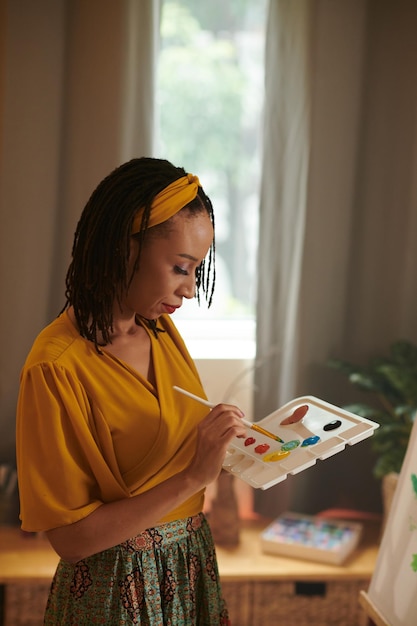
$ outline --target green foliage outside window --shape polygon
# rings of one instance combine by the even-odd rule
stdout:
[[[263,101],[263,58],[266,0],[254,3],[249,0],[210,1],[186,0],[164,0],[162,7],[161,34],[157,84],[157,123],[160,154],[202,178],[207,192],[214,201],[217,218],[216,235],[217,253],[227,269],[230,293],[228,311],[243,316],[253,316],[255,280],[254,272],[259,204],[257,195],[260,175],[260,135]]]

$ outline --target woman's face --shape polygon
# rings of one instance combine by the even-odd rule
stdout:
[[[138,314],[147,319],[155,319],[165,313],[171,314],[182,305],[183,298],[192,298],[195,294],[196,282],[195,271],[204,259],[213,240],[213,226],[207,213],[203,212],[191,215],[186,211],[181,211],[172,218],[167,232],[151,234],[146,239],[141,252],[139,268],[135,273],[127,294],[122,300],[122,317]],[[132,266],[138,254],[138,242],[132,239]]]

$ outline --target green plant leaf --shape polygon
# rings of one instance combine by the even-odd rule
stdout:
[[[375,431],[371,441],[372,448],[378,458],[374,470],[374,475],[379,478],[392,471],[399,472],[406,452],[412,427],[417,413],[417,346],[406,340],[399,340],[390,347],[388,354],[370,359],[366,366],[356,365],[340,359],[329,359],[328,366],[341,372],[355,388],[367,394],[368,402],[349,404],[343,407],[353,413],[376,422],[381,426]]]
[[[401,340],[392,344],[390,351],[394,361],[400,365],[404,365],[406,368],[410,368],[417,367],[417,346],[410,342],[405,340]]]
[[[400,450],[396,449],[392,449],[379,457],[374,467],[374,474],[376,478],[381,478],[385,475],[391,472],[400,473],[404,457]]]
[[[408,369],[403,365],[399,366],[394,364],[384,364],[379,366],[379,371],[393,389],[398,394],[398,399],[404,402],[410,402],[415,403],[417,400],[417,368],[413,366],[414,367]]]

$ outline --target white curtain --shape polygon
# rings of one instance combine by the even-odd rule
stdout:
[[[361,361],[376,353],[385,353],[392,341],[401,338],[417,341],[417,291],[414,283],[417,271],[417,117],[417,82],[415,72],[417,57],[417,4],[409,0],[296,0],[271,0],[266,49],[266,95],[263,174],[261,201],[257,322],[257,357],[259,365],[255,375],[255,414],[259,419],[294,397],[312,394],[339,405],[349,400],[351,391],[325,364],[329,356]],[[379,508],[379,485],[372,478],[373,459],[368,441],[352,448],[255,497],[259,511],[272,516],[288,508],[314,513],[322,508],[343,507],[370,510]]]
[[[159,0],[36,0],[3,0],[1,8],[0,93],[0,291],[1,296],[0,323],[2,334],[0,357],[0,463],[13,462],[15,409],[20,369],[32,342],[38,331],[58,313],[64,302],[64,278],[70,255],[73,234],[79,216],[91,192],[101,179],[120,163],[134,156],[152,154],[154,65],[159,29]]]

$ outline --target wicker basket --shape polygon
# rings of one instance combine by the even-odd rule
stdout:
[[[284,583],[265,580],[265,581],[222,582],[222,586],[233,626],[366,626],[367,618],[359,604],[359,592],[368,587],[370,581],[349,581],[330,583]],[[5,601],[4,626],[42,626],[44,611],[49,591],[50,584],[35,584],[31,585],[7,585]]]
[[[273,581],[235,582],[223,582],[222,587],[228,605],[232,626],[366,626],[367,622],[366,616],[359,604],[359,595],[361,590],[367,588],[369,584],[368,579],[363,581],[349,581],[330,583],[284,583]]]
[[[43,584],[36,583],[24,585],[20,584],[16,585],[7,585],[5,590],[4,607],[4,626],[42,626],[46,604],[50,588],[50,583]]]

